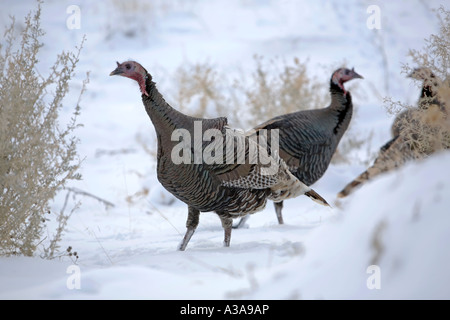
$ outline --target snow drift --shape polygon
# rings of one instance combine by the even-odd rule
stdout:
[[[359,190],[343,203],[337,220],[328,223],[313,231],[304,242],[305,254],[273,271],[255,292],[248,297],[265,299],[297,297],[309,299],[448,299],[450,295],[450,252],[447,247],[450,242],[450,171],[446,169],[450,160],[450,154],[446,152],[432,157],[423,162],[413,163],[398,171],[387,174],[368,184]],[[371,283],[375,272],[379,272],[379,284],[377,289]]]

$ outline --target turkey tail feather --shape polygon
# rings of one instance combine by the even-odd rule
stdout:
[[[325,199],[312,189],[309,191],[305,192],[305,195],[309,197],[311,199],[317,203],[321,204],[322,205],[331,207],[327,202]]]
[[[347,196],[352,192],[354,191],[354,189],[364,182],[370,179],[370,175],[368,170],[367,170],[361,174],[356,178],[345,186],[337,195],[338,198],[343,198]]]

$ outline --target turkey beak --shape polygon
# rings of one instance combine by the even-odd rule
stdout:
[[[119,75],[123,73],[123,71],[120,66],[118,67],[113,71],[110,73],[110,76],[117,75]]]
[[[119,62],[115,62],[117,63],[117,68],[113,71],[110,73],[110,76],[116,75],[120,75],[120,74],[124,73]]]
[[[353,74],[353,79],[358,79],[356,78],[363,79],[364,79],[364,77],[355,72],[353,68],[352,70]]]

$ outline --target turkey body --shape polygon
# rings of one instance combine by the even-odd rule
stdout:
[[[353,113],[353,106],[350,93],[343,95],[338,95],[334,99],[335,105],[331,105],[327,108],[301,111],[277,117],[255,128],[257,132],[264,128],[269,131],[274,129],[279,130],[279,150],[280,156],[286,163],[289,169],[296,177],[307,185],[311,185],[321,178],[327,169],[341,139],[348,127]]]
[[[334,72],[330,81],[330,89],[331,101],[329,106],[321,109],[304,110],[276,117],[255,127],[255,134],[259,135],[265,129],[268,135],[271,130],[277,130],[279,134],[279,154],[295,177],[309,186],[313,184],[323,176],[327,169],[342,137],[349,125],[353,114],[353,106],[351,94],[344,89],[343,83],[349,80],[363,77],[352,70],[340,68]],[[282,209],[283,201],[274,201],[275,209],[279,224],[283,224]],[[242,219],[236,227],[242,226],[248,217]]]
[[[198,164],[192,163],[186,163],[174,164],[171,151],[180,141],[172,141],[171,136],[163,133],[172,131],[181,128],[193,133],[195,121],[201,121],[202,127],[202,134],[209,129],[217,129],[225,135],[226,118],[208,119],[201,119],[182,115],[173,109],[164,111],[164,117],[154,106],[160,106],[153,101],[151,97],[142,96],[147,112],[155,125],[157,137],[157,178],[162,185],[177,198],[199,211],[217,211],[223,216],[227,217],[254,212],[264,207],[266,203],[266,198],[269,194],[269,189],[256,189],[228,188],[223,185],[223,179],[234,170],[244,170],[248,172],[254,168],[250,165],[243,169],[237,166],[219,165],[208,165],[203,162]],[[189,158],[193,159],[195,151],[193,149]],[[167,115],[171,115],[170,121]]]

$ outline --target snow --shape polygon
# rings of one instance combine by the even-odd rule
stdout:
[[[450,238],[449,230],[450,220],[448,213],[450,202],[448,196],[450,189],[448,182],[449,174],[440,170],[450,158],[450,154],[440,154],[422,163],[412,164],[395,173],[383,176],[356,192],[342,205],[345,210],[340,211],[338,221],[327,223],[311,232],[303,243],[306,249],[303,257],[297,257],[277,270],[272,270],[268,278],[262,281],[261,288],[251,295],[252,298],[287,298],[295,293],[305,299],[325,298],[330,299],[368,299],[372,298],[393,299],[447,299],[450,293],[448,271],[450,267],[450,256],[445,248]],[[368,267],[375,263],[381,270],[380,290],[367,290],[366,281],[370,275],[366,273]],[[381,244],[380,250],[373,244],[376,238]]]
[[[85,34],[87,38],[72,89],[73,96],[80,88],[86,72],[90,70],[90,82],[82,103],[79,153],[84,158],[82,170],[83,180],[70,185],[112,203],[114,208],[92,197],[71,194],[69,206],[81,201],[81,207],[72,214],[61,244],[61,250],[69,246],[80,255],[77,261],[65,255],[51,261],[38,257],[0,257],[0,299],[450,299],[450,254],[448,248],[450,237],[449,195],[450,189],[449,154],[439,154],[373,180],[343,201],[335,202],[337,192],[366,168],[363,164],[387,140],[392,119],[382,107],[382,97],[389,96],[413,104],[418,96],[418,88],[399,71],[409,49],[421,49],[424,38],[437,30],[437,23],[430,9],[440,6],[440,1],[380,2],[382,30],[371,30],[366,27],[368,1],[260,1],[252,0],[216,1],[153,1],[150,8],[144,6],[144,1],[135,1],[121,13],[116,1],[47,1],[43,5],[42,25],[47,32],[41,57],[42,69],[46,70],[60,50],[73,50]],[[254,53],[269,58],[278,56],[288,61],[294,57],[309,61],[310,70],[326,86],[330,75],[328,69],[345,61],[366,79],[350,85],[356,110],[351,129],[365,137],[372,131],[372,138],[354,163],[331,165],[323,178],[313,188],[332,204],[332,208],[321,207],[303,196],[286,202],[283,212],[286,225],[278,225],[272,203],[249,219],[247,228],[232,230],[231,247],[222,248],[223,232],[219,218],[213,213],[202,213],[199,226],[185,252],[175,251],[185,232],[186,206],[174,198],[158,184],[154,159],[144,151],[138,136],[154,151],[154,131],[142,106],[138,89],[131,81],[109,76],[116,62],[131,58],[142,63],[152,74],[162,93],[173,94],[171,86],[176,68],[184,63],[211,61],[219,69],[239,76],[252,71]],[[0,19],[2,27],[8,23],[7,15],[15,15],[17,24],[34,7],[35,1],[1,1]],[[66,8],[74,3],[81,8],[81,29],[68,30]],[[62,192],[52,205],[55,213],[61,209],[66,194]],[[379,289],[369,289],[368,280],[375,279],[379,270]],[[389,70],[384,70],[381,51],[385,50]],[[71,114],[73,99],[68,99],[67,116]],[[378,268],[372,273],[371,264]],[[382,40],[382,49],[376,44]]]

